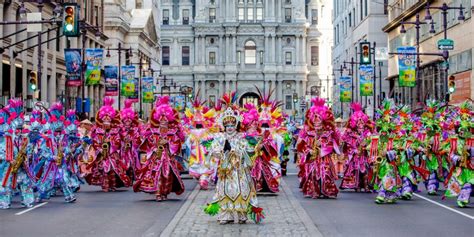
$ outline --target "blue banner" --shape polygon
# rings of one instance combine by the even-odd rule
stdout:
[[[352,98],[352,77],[348,76],[343,76],[341,77],[340,78],[340,102],[351,102]]]
[[[118,67],[116,66],[108,65],[104,67],[105,87],[105,96],[117,96],[118,94],[118,84],[119,86],[118,79]]]
[[[135,66],[131,65],[124,65],[126,66],[121,66],[121,94],[122,96],[131,97],[135,96],[135,92],[138,88],[136,87],[135,78]],[[138,100],[138,95],[137,98]]]
[[[65,56],[66,72],[67,86],[81,86],[81,75],[82,71],[81,67],[82,61],[81,53],[81,49],[64,49]]]
[[[399,75],[399,87],[416,87],[416,81],[416,47],[410,46],[402,46],[397,48],[398,57]]]

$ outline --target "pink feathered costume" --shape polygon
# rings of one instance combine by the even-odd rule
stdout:
[[[104,104],[96,114],[96,123],[93,128],[91,133],[92,141],[91,149],[95,150],[91,153],[96,155],[92,159],[88,161],[88,169],[91,172],[84,176],[86,180],[90,185],[100,185],[105,192],[111,191],[115,191],[116,188],[125,186],[126,187],[131,186],[131,180],[127,173],[127,161],[121,157],[120,151],[122,143],[120,133],[120,115],[112,106],[114,100],[109,97],[104,97]]]
[[[158,99],[154,109],[152,111],[148,127],[142,133],[143,142],[139,148],[141,151],[146,153],[147,160],[143,167],[135,173],[137,181],[134,185],[134,192],[140,191],[155,194],[157,201],[162,201],[167,199],[167,195],[174,191],[178,195],[184,192],[184,185],[180,177],[175,158],[181,151],[181,146],[184,140],[184,136],[180,122],[179,115],[169,104],[169,97],[165,96]]]
[[[121,147],[121,155],[125,162],[127,171],[131,172],[135,170],[141,168],[141,164],[138,153],[138,149],[141,142],[139,126],[138,121],[138,114],[133,110],[132,105],[132,100],[128,99],[125,102],[125,108],[120,111],[121,118],[120,135],[122,144]]]
[[[369,173],[371,172],[371,168],[368,162],[368,154],[365,148],[367,145],[365,139],[369,138],[374,133],[374,124],[362,110],[361,105],[357,103],[352,104],[353,113],[347,124],[342,137],[343,144],[342,148],[346,159],[346,165],[342,182],[340,186],[341,189],[354,189],[358,192],[361,188],[369,192]]]
[[[338,191],[335,181],[337,177],[331,155],[335,153],[339,154],[339,135],[334,124],[334,118],[331,109],[325,105],[325,100],[320,98],[313,98],[312,103],[312,107],[306,112],[305,126],[300,132],[297,144],[297,150],[299,157],[299,164],[300,170],[299,174],[300,182],[300,186],[305,197],[319,198],[322,197],[329,197],[333,198],[337,197]]]

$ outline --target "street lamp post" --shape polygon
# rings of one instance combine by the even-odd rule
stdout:
[[[133,52],[132,51],[131,47],[127,49],[128,48],[123,48],[121,43],[119,42],[117,48],[108,48],[107,51],[106,57],[111,57],[110,52],[110,50],[113,50],[118,52],[118,81],[119,79],[118,88],[118,110],[122,109],[121,108],[121,52],[124,51],[125,51],[127,55],[132,55]]]
[[[443,33],[444,39],[447,39],[447,28],[448,30],[447,22],[447,18],[448,10],[459,10],[459,14],[458,19],[460,21],[464,21],[465,17],[463,12],[464,8],[461,3],[459,7],[450,7],[445,3],[441,4],[443,5],[439,7],[433,7],[429,5],[429,2],[426,6],[426,11],[425,20],[428,21],[432,21],[432,17],[430,13],[430,9],[437,9],[441,11],[443,16]],[[448,91],[447,92],[448,74],[449,66],[448,61],[449,57],[445,58],[444,57],[445,62],[444,75],[444,80],[445,98],[446,102],[449,102],[450,97]],[[447,52],[443,52],[443,55],[449,55],[449,53]]]
[[[333,75],[334,77],[335,75],[334,71],[335,73],[335,71],[339,71],[340,73],[340,77],[344,76],[343,75],[344,68],[343,67],[341,63],[340,68],[341,69],[333,69]],[[343,103],[341,99],[340,98],[341,112],[341,119],[343,119]]]
[[[420,17],[419,14],[416,14],[416,17],[414,22],[406,21],[402,21],[401,24],[400,34],[406,34],[406,30],[404,25],[409,24],[411,24],[415,26],[416,32],[416,53],[419,54],[420,34],[420,26],[424,24],[428,24],[428,23],[420,21]],[[420,79],[420,74],[419,69],[420,71],[420,65],[421,61],[419,56],[417,56],[416,63],[415,80],[418,84]],[[417,92],[418,96],[418,101],[422,101],[421,96],[421,86],[418,86]],[[431,27],[429,33],[435,34],[434,26],[434,23],[435,22],[431,21]],[[412,100],[412,107],[413,105],[413,98]]]

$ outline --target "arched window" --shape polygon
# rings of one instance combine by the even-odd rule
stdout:
[[[245,44],[245,64],[256,64],[256,45],[254,41],[247,41]]]

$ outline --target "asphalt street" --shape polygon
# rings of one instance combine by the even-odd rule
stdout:
[[[376,193],[357,193],[347,190],[341,191],[336,199],[318,199],[304,198],[298,186],[299,182],[297,176],[293,173],[297,170],[291,165],[289,171],[293,175],[286,176],[285,180],[304,209],[324,236],[362,236],[366,237],[377,236],[391,237],[412,236],[448,237],[446,236],[467,237],[474,236],[474,209],[471,203],[471,208],[458,208],[454,199],[441,200],[442,191],[438,196],[428,196],[421,184],[422,191],[416,194],[467,215],[463,215],[435,204],[415,195],[412,200],[408,201],[399,200],[396,204],[379,205],[374,202]]]
[[[17,196],[11,210],[0,210],[0,236],[4,237],[17,236],[118,236],[142,236],[148,233],[159,233],[165,229],[186,201],[196,185],[196,181],[189,179],[185,179],[186,192],[179,196],[171,195],[168,201],[159,203],[154,200],[154,196],[143,193],[135,193],[130,189],[120,189],[116,192],[103,193],[99,187],[83,186],[77,196],[77,202],[73,204],[65,204],[62,196],[54,197],[46,203],[33,209],[21,209]],[[441,196],[427,196],[423,190],[410,201],[399,201],[395,204],[379,205],[374,203],[375,193],[356,193],[352,191],[341,191],[337,199],[316,199],[304,198],[298,187],[298,181],[294,165],[290,163],[289,176],[283,177],[297,201],[306,212],[315,225],[324,236],[362,236],[366,237],[377,236],[428,236],[432,237],[443,236],[469,237],[474,235],[474,208],[457,208],[454,199],[441,200]],[[256,228],[249,225],[240,228]],[[266,228],[264,223],[259,228]]]
[[[141,236],[151,227],[162,229],[166,227],[179,209],[185,202],[187,197],[194,189],[196,182],[190,179],[184,179],[186,192],[178,196],[171,194],[167,202],[156,202],[153,195],[142,193],[134,193],[132,189],[121,188],[117,192],[103,193],[99,187],[83,186],[77,194],[77,201],[73,204],[65,204],[62,196],[54,197],[46,204],[25,213],[20,213],[26,209],[20,208],[19,197],[16,197],[12,208],[8,210],[0,210],[0,236],[4,237],[51,236],[112,236],[116,237],[123,236]]]

